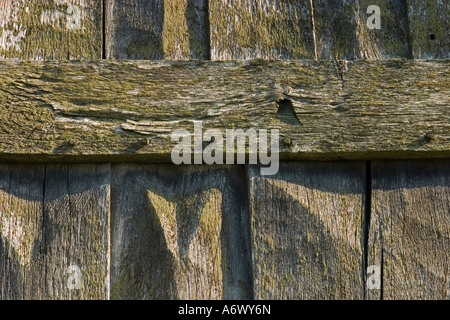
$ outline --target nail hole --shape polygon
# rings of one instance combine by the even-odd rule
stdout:
[[[277,101],[278,107],[276,118],[281,121],[288,124],[293,125],[300,125],[300,122],[297,117],[294,110],[293,105],[291,100],[287,99],[284,99]]]
[[[427,143],[431,142],[435,140],[435,137],[433,133],[426,133],[423,139],[426,143]]]
[[[435,34],[431,33],[429,36],[431,40],[435,40],[436,38]]]
[[[75,147],[76,145],[76,141],[72,139],[70,139],[67,143],[69,147]]]

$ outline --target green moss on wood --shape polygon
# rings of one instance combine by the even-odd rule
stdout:
[[[436,0],[422,0],[420,1],[407,1],[408,5],[408,11],[412,45],[412,53],[414,58],[423,59],[437,59],[450,58],[450,36],[448,31],[449,25],[450,3]]]
[[[288,145],[280,144],[282,159],[302,158],[307,159],[399,157],[424,156],[435,157],[448,155],[448,126],[445,109],[450,84],[447,61],[414,62],[405,60],[392,60],[384,62],[361,62],[350,63],[343,79],[339,79],[334,62],[272,62],[257,60],[242,63],[188,62],[48,62],[44,63],[24,62],[4,62],[0,63],[1,97],[0,132],[2,159],[27,157],[37,160],[62,159],[124,161],[143,160],[170,161],[170,153],[175,143],[169,140],[174,129],[193,131],[193,120],[203,120],[204,131],[211,128],[225,129],[272,128],[280,130],[280,137],[290,136],[292,144]],[[278,106],[276,102],[282,99],[290,99],[300,124],[295,126],[281,122],[276,117]],[[433,139],[424,138],[428,134]]]
[[[60,4],[53,0],[46,1],[39,1],[13,2],[12,9],[12,16],[3,18],[8,22],[0,32],[0,37],[5,37],[10,42],[15,39],[10,47],[0,47],[0,57],[10,58],[47,60],[48,59],[100,59],[102,48],[102,33],[101,2],[98,1],[85,7],[79,7],[81,11],[81,29],[67,29],[67,15],[68,3]]]
[[[314,58],[314,49],[309,3],[299,3],[295,1],[274,1],[262,2],[251,0],[246,0],[230,4],[219,1],[211,1],[210,7],[211,42],[213,60],[223,59],[264,58],[288,58],[293,59]]]

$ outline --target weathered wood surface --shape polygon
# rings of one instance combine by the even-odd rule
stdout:
[[[294,162],[282,164],[277,175],[269,177],[260,176],[258,167],[251,165],[248,172],[249,186],[252,244],[254,299],[362,299],[364,294],[362,274],[363,266],[363,227],[365,191],[365,162]]]
[[[314,19],[317,54],[319,59],[343,59],[347,60],[360,59],[369,59],[374,60],[378,59],[409,58],[408,19],[404,0],[361,0],[341,1],[311,0],[314,8]],[[367,22],[372,13],[367,13],[368,8],[373,5],[380,7],[380,18],[381,24],[380,29],[368,29]]]
[[[117,164],[113,166],[111,204],[112,233],[111,278],[111,299],[251,299],[251,276],[249,230],[244,167],[216,167],[160,165]]]
[[[193,133],[195,121],[202,121],[204,130],[215,128],[225,133],[225,129],[280,129],[280,159],[345,159],[450,157],[450,61],[421,61],[399,60],[379,62],[362,61],[343,63],[305,61],[299,62],[269,62],[255,60],[241,63],[233,62],[21,62],[4,61],[0,63],[0,157],[5,159],[42,161],[46,160],[157,161],[170,161],[171,150],[178,143],[170,141],[172,132],[177,129],[185,129]]]
[[[102,55],[102,1],[94,0],[69,0],[65,1],[55,0],[46,0],[42,1],[28,0],[17,1],[13,0],[3,0],[0,4],[0,58],[10,58],[38,60],[61,59],[100,59]]]
[[[0,299],[105,299],[109,297],[109,187],[110,165],[106,164],[101,165],[89,164],[75,165],[45,164],[1,164],[0,169]],[[75,279],[79,275],[79,281]]]
[[[408,11],[411,54],[411,58],[418,59],[450,59],[450,2],[437,0],[407,0]]]
[[[313,0],[307,1],[268,1],[247,0],[243,1],[210,1],[211,48],[211,60],[240,60],[260,58],[271,59],[377,59],[406,58],[410,57],[408,34],[408,14],[403,0],[338,1]],[[382,25],[381,29],[370,29],[366,26],[369,15],[366,9],[371,5],[380,6]]]
[[[44,189],[43,184],[45,173],[45,165],[19,165],[1,164],[0,169],[0,271],[0,296],[1,300],[10,299],[20,299],[32,297],[38,298],[46,295],[43,291],[42,285],[46,279],[43,251],[45,248],[43,224],[44,199]],[[65,276],[65,269],[59,272],[59,276]]]
[[[375,265],[380,267],[380,289],[375,288],[367,291],[369,299],[450,299],[450,160],[440,161],[374,161],[372,167],[372,207],[368,247],[368,265]]]
[[[107,0],[105,10],[106,14],[105,19],[105,41],[106,59],[172,59],[176,60],[185,59],[209,59],[209,54],[208,0],[201,0]]]
[[[211,60],[242,60],[259,58],[272,59],[315,59],[313,28],[311,21],[311,6],[309,1],[264,1],[254,0],[234,1],[219,0],[210,2],[211,55]]]
[[[433,0],[359,0],[343,1],[309,0],[298,1],[252,0],[75,0],[18,1],[5,0],[0,5],[0,58],[39,59],[98,59],[104,57],[111,59],[182,59],[243,60],[256,58],[279,59],[375,59],[408,58],[422,59],[450,57],[449,11],[450,7],[449,1]],[[367,22],[373,12],[366,10],[373,5],[380,7],[381,29],[368,29]]]
[[[105,4],[105,50],[106,58],[111,59],[162,59],[164,56],[163,46],[164,0],[134,0],[130,1],[112,0],[107,0]]]

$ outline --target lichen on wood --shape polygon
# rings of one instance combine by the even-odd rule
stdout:
[[[105,10],[106,14],[105,50],[107,58],[118,59],[167,59],[171,60],[202,59],[209,59],[208,5],[207,0],[135,0],[131,1],[113,0],[106,2]]]
[[[100,59],[102,55],[102,12],[101,1],[89,1],[81,0],[59,1],[55,0],[35,1],[22,0],[18,1],[7,0],[0,4],[0,58],[7,58],[41,60],[58,59],[62,60],[69,59]]]
[[[260,60],[245,62],[210,62],[202,61],[180,62],[125,62],[116,61],[82,62],[21,62],[5,61],[0,63],[0,155],[2,159],[45,161],[75,160],[80,161],[136,161],[147,160],[169,162],[176,142],[170,141],[173,130],[185,129],[193,133],[194,121],[203,121],[203,130],[218,129],[225,133],[225,129],[278,129],[280,133],[280,159],[350,159],[448,157],[450,152],[449,119],[450,74],[448,61],[419,61],[397,60],[372,62],[360,61],[337,64],[331,61],[317,62],[311,61],[271,62]],[[279,101],[289,101],[296,121],[282,121],[278,115]]]
[[[449,19],[450,15],[450,2],[437,0],[407,0],[411,42],[411,52],[412,58],[419,59],[450,59],[450,35],[449,31],[450,25]]]
[[[219,0],[210,2],[211,50],[211,59],[216,60],[242,60],[259,58],[272,59],[309,59],[314,58],[314,46],[312,30],[310,4],[306,1],[263,1],[251,0],[239,1]]]
[[[111,299],[246,299],[251,296],[250,269],[250,254],[247,218],[245,209],[246,199],[242,188],[245,180],[243,168],[209,167],[198,166],[178,167],[171,165],[118,164],[113,166],[111,215],[113,232],[111,241],[112,249]]]
[[[1,164],[0,169],[0,299],[6,299],[109,299],[109,176],[110,164]],[[71,266],[78,267],[79,273],[75,275],[79,280],[77,287],[70,287]]]
[[[362,274],[363,266],[363,224],[365,191],[364,162],[295,162],[282,164],[277,175],[269,177],[260,176],[258,167],[250,166],[248,170],[253,263],[253,287],[255,299],[302,299],[362,299],[364,295]]]
[[[437,160],[435,161],[373,161],[372,166],[372,203],[370,225],[368,236],[368,265],[376,265],[379,269],[378,288],[366,291],[368,299],[399,300],[444,300],[450,297],[449,269],[450,257],[450,160]]]

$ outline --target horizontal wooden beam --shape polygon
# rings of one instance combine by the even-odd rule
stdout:
[[[175,61],[144,61],[42,62],[0,61],[0,159],[20,161],[137,161],[170,162],[172,149],[178,144],[170,139],[174,130],[183,129],[193,133],[195,121],[202,121],[203,130],[218,129],[225,134],[226,129],[279,129],[280,158],[286,160],[312,159],[317,160],[348,159],[450,158],[450,60],[415,61],[409,60],[369,61],[274,61],[252,60],[247,62]]]

